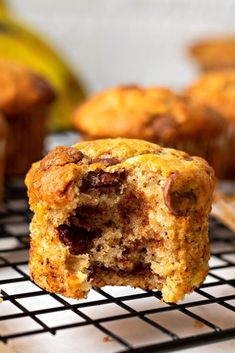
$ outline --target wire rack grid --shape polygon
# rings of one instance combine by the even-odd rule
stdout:
[[[235,234],[213,219],[210,220],[210,234],[212,249],[210,272],[204,284],[185,300],[177,304],[167,304],[159,301],[161,294],[156,291],[147,291],[136,289],[117,287],[106,287],[92,290],[87,300],[76,301],[43,291],[30,280],[28,273],[28,227],[31,217],[27,204],[26,193],[21,183],[6,186],[5,202],[0,214],[0,286],[3,301],[0,305],[0,342],[6,343],[10,340],[25,336],[47,333],[54,335],[61,330],[76,328],[78,336],[81,328],[90,325],[103,335],[103,342],[94,340],[94,345],[106,345],[104,352],[166,352],[227,339],[235,338]]]

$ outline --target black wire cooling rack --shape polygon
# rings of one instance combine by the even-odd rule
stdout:
[[[115,287],[105,287],[101,289],[93,289],[87,300],[78,301],[67,299],[57,295],[46,293],[29,280],[27,264],[28,246],[28,226],[31,216],[27,206],[26,192],[20,183],[7,185],[6,189],[4,206],[0,212],[0,286],[3,301],[0,305],[0,341],[6,343],[10,340],[25,336],[44,333],[55,334],[62,329],[76,328],[78,337],[80,328],[91,325],[104,336],[104,341],[117,343],[115,352],[165,352],[235,338],[235,234],[213,219],[210,220],[210,233],[212,248],[210,272],[205,283],[184,301],[177,304],[160,303],[160,293],[156,291],[146,291],[138,289]],[[63,321],[66,313],[73,314],[73,320]],[[54,320],[50,321],[51,315],[55,316]]]

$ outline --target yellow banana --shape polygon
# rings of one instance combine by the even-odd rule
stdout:
[[[0,56],[25,65],[44,76],[51,83],[58,95],[57,101],[51,111],[50,128],[54,130],[59,130],[71,128],[70,116],[73,110],[85,96],[83,88],[78,79],[73,71],[65,62],[55,50],[35,33],[29,29],[11,14],[8,10],[4,1],[0,0]]]

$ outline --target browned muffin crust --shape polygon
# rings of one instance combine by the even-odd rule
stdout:
[[[57,147],[40,162],[34,164],[26,177],[30,206],[35,215],[30,227],[31,233],[30,268],[32,279],[44,289],[74,298],[81,298],[86,296],[91,286],[116,285],[129,285],[146,289],[158,289],[162,291],[164,300],[175,302],[191,291],[203,281],[208,271],[209,248],[208,235],[208,216],[211,206],[212,194],[215,182],[212,168],[200,157],[189,157],[186,153],[164,148],[141,140],[123,139],[107,139],[80,143],[72,147]]]

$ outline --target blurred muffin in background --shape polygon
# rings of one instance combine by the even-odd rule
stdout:
[[[215,169],[217,176],[222,177],[226,162],[225,153],[226,153],[223,141],[226,129],[226,122],[220,115],[212,109],[197,103],[192,99],[179,96],[169,89],[156,87],[145,88],[137,86],[120,86],[105,91],[92,97],[78,108],[72,119],[75,126],[82,135],[84,139],[92,139],[112,137],[125,137],[142,139],[159,144],[163,146],[184,150],[190,154],[204,157]]]
[[[192,45],[189,49],[189,54],[194,60],[198,66],[202,71],[221,70],[235,68],[235,36],[229,36],[225,37],[214,37],[199,41]]]
[[[84,99],[85,93],[85,89],[83,81],[78,73],[78,68],[73,68],[71,64],[63,54],[63,50],[59,51],[55,48],[54,43],[49,42],[47,37],[28,24],[24,19],[19,17],[19,12],[13,8],[16,6],[15,1],[0,0],[0,57],[10,61],[24,65],[34,72],[45,78],[57,93],[57,100],[50,110],[50,118],[48,121],[49,128],[52,130],[60,130],[71,129],[71,123],[69,118],[76,105]],[[22,14],[27,12],[27,6],[22,5]]]
[[[234,157],[235,151],[235,70],[231,70],[229,71],[220,71],[208,73],[204,75],[199,78],[186,89],[186,94],[189,98],[195,100],[198,104],[202,104],[217,111],[220,114],[226,119],[228,125],[227,134],[227,141],[228,147],[227,151],[228,155],[228,166],[226,174],[226,177],[229,178],[235,179],[235,161]]]
[[[43,147],[43,141],[46,130],[46,122],[50,106],[55,97],[55,93],[45,79],[20,65],[3,60],[0,60],[0,110],[6,118],[9,127],[6,150],[6,174],[11,176],[14,175],[24,175],[33,162],[41,158]]]
[[[4,182],[5,161],[6,150],[6,146],[8,130],[6,121],[3,115],[1,113],[0,115],[0,203],[1,203],[3,198]]]

